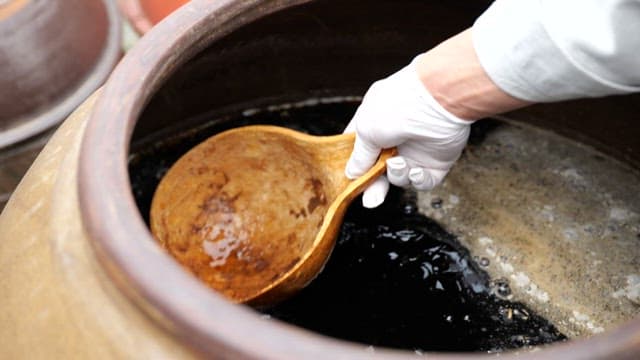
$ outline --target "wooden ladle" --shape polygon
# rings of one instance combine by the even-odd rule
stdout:
[[[363,176],[353,181],[345,178],[344,169],[354,145],[354,134],[318,137],[274,126],[246,126],[217,134],[192,149],[175,163],[160,182],[153,199],[150,216],[152,232],[161,245],[184,266],[210,286],[236,302],[260,306],[274,303],[288,297],[308,284],[321,271],[331,252],[345,211],[350,202],[373,180],[385,171],[385,160],[395,154],[395,149],[384,150],[377,163]]]

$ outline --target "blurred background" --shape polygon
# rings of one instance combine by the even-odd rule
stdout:
[[[0,211],[2,210],[19,182],[57,127],[76,107],[103,83],[124,53],[134,45],[137,40],[153,26],[189,0],[0,0]]]

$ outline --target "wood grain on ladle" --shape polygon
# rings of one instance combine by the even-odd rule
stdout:
[[[271,126],[248,126],[227,131],[214,136],[195,147],[176,162],[161,181],[154,196],[151,211],[151,228],[154,235],[164,248],[185,267],[210,286],[236,302],[244,302],[256,305],[267,305],[285,298],[302,288],[320,272],[331,252],[346,207],[368,184],[385,170],[385,161],[395,150],[385,150],[379,160],[369,172],[359,179],[350,182],[344,175],[344,169],[353,147],[354,134],[347,134],[324,137],[311,136],[288,129]]]

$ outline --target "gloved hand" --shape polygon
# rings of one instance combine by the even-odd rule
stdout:
[[[443,108],[432,96],[420,80],[416,68],[416,59],[412,63],[389,77],[376,82],[370,87],[345,132],[356,132],[355,146],[345,170],[346,177],[354,179],[364,174],[376,161],[381,149],[397,146],[398,156],[387,160],[387,174],[377,180],[363,193],[363,206],[370,208],[376,207],[382,203],[388,191],[389,183],[404,187],[410,185],[419,190],[430,190],[441,182],[461,153],[467,141],[472,121],[460,119]]]

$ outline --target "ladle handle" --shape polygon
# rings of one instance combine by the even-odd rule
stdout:
[[[345,171],[346,165],[353,151],[356,137],[355,133],[348,133],[331,136],[312,136],[305,134],[299,133],[289,129],[278,129],[279,132],[285,132],[292,138],[300,140],[301,144],[308,143],[312,143],[311,151],[314,155],[316,161],[330,178],[335,194],[341,194],[343,200],[349,202],[354,198],[363,192],[365,188],[386,171],[386,160],[397,154],[397,148],[383,149],[375,164],[364,174],[356,179],[352,180],[348,179],[345,175]]]
[[[343,193],[349,193],[348,197],[344,197],[346,201],[350,201],[354,198],[359,195],[375,180],[386,172],[386,160],[397,155],[397,149],[395,148],[386,149],[382,150],[381,154],[375,164],[362,176],[349,182]]]

